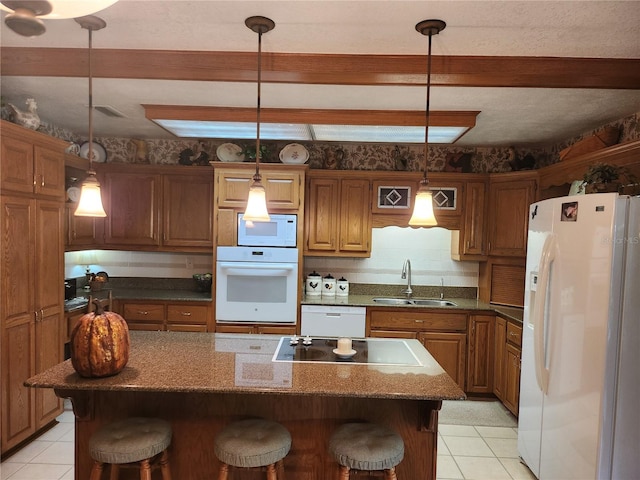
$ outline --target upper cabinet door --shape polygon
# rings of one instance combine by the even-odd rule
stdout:
[[[341,251],[348,252],[370,252],[371,238],[372,233],[371,224],[370,180],[352,179],[346,179],[341,181],[340,207],[340,234],[339,247]]]
[[[306,246],[308,251],[335,252],[338,246],[337,239],[338,204],[339,180],[334,178],[310,178],[308,184],[307,198],[308,206],[305,213],[306,233]]]
[[[104,188],[103,201],[107,216],[105,220],[105,243],[121,245],[149,245],[158,246],[160,242],[160,199],[161,191],[160,175],[155,174],[106,172],[102,181]]]
[[[34,189],[33,145],[29,142],[16,139],[3,135],[1,139],[1,156],[0,169],[1,187],[3,191],[12,191],[17,192],[32,193]]]
[[[64,149],[67,142],[2,121],[2,136],[0,140],[0,185],[3,192],[17,192],[41,195],[60,200],[65,198]]]
[[[34,176],[35,180],[34,185],[36,194],[51,196],[60,199],[64,199],[65,193],[64,152],[58,151],[36,145],[34,148]]]
[[[522,177],[513,177],[502,173],[499,180],[491,179],[490,187],[489,256],[513,256],[522,257],[526,256],[529,205],[535,201],[536,179],[522,179]]]
[[[163,175],[163,245],[170,246],[199,247],[212,247],[213,227],[212,221],[213,217],[213,175]]]

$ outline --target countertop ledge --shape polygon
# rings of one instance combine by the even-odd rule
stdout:
[[[350,295],[345,297],[335,296],[336,297],[318,296],[304,296],[300,304],[304,305],[354,306],[388,308],[428,309],[447,310],[468,310],[490,312],[494,312],[504,317],[512,320],[516,322],[522,323],[523,317],[523,308],[511,307],[492,304],[475,299],[453,298],[444,298],[457,304],[454,306],[432,306],[428,307],[421,305],[392,305],[376,303],[372,300],[381,295]],[[403,298],[399,296],[396,298]]]
[[[27,387],[53,388],[61,392],[94,390],[132,392],[230,393],[301,395],[344,397],[431,400],[457,400],[466,398],[464,393],[417,340],[409,339],[408,343],[422,366],[410,366],[306,362],[271,362],[281,336],[172,332],[152,332],[130,331],[131,347],[129,361],[124,370],[115,376],[100,378],[82,378],[74,371],[70,359],[24,381]],[[269,367],[269,374],[265,376],[265,367]]]

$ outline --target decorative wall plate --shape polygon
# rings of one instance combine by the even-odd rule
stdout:
[[[304,164],[309,158],[309,153],[307,149],[302,145],[297,143],[292,143],[287,145],[280,151],[279,156],[282,163],[289,164]]]
[[[102,163],[106,162],[107,157],[107,153],[105,148],[100,144],[94,141],[93,144],[93,156],[92,160],[98,163]],[[83,143],[80,147],[80,155],[82,158],[89,159],[89,141]]]
[[[242,154],[242,149],[239,145],[231,143],[223,143],[217,148],[216,153],[217,157],[223,162],[243,162],[245,158],[244,154]]]

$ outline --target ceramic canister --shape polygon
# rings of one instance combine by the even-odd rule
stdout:
[[[322,278],[322,296],[336,296],[336,281],[334,277],[329,274]]]
[[[307,296],[320,296],[322,292],[322,279],[321,275],[314,271],[307,276],[305,284],[305,292]]]
[[[336,296],[348,296],[349,294],[349,282],[343,277],[342,277],[336,281]]]

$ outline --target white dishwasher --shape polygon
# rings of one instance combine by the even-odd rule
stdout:
[[[312,337],[340,337],[365,338],[366,307],[337,306],[325,305],[301,305],[301,334],[304,336],[308,335]]]

